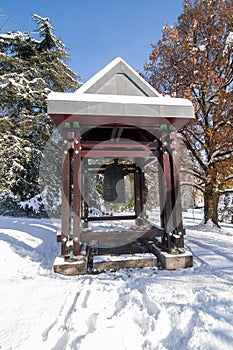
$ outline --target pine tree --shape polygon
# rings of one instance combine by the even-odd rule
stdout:
[[[53,29],[49,22],[49,18],[43,18],[35,14],[32,17],[36,20],[38,27],[39,40],[36,46],[38,52],[41,59],[40,72],[43,79],[46,84],[46,88],[52,91],[62,92],[72,90],[72,91],[81,85],[76,80],[81,78],[75,74],[67,65],[68,54],[65,46],[60,39],[56,37],[53,33]]]
[[[223,201],[219,207],[220,221],[230,221],[232,224],[233,222],[233,195],[227,194],[225,194],[223,200]]]
[[[78,81],[79,77],[67,66],[68,55],[65,46],[54,34],[48,18],[43,18],[37,15],[32,15],[37,24],[36,29],[31,33],[13,32],[0,34],[0,109],[0,175],[2,179],[0,186],[0,194],[12,193],[21,200],[27,200],[40,193],[39,178],[39,166],[45,145],[51,135],[54,126],[46,112],[46,99],[49,91],[68,91],[73,90],[80,86]]]
[[[195,107],[195,113],[196,119],[181,131],[185,143],[188,151],[192,157],[194,165],[190,170],[196,179],[194,186],[203,192],[204,200],[204,218],[206,223],[210,220],[218,226],[218,204],[220,196],[233,188],[232,184],[233,156],[233,107],[232,103],[233,89],[233,0],[185,0],[183,12],[178,19],[178,23],[173,26],[165,25],[162,32],[162,38],[156,45],[152,45],[153,49],[150,55],[150,59],[144,67],[153,86],[161,92],[177,97],[185,97],[191,100]]]

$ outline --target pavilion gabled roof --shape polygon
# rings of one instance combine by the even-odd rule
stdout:
[[[110,62],[110,63],[97,73],[75,92],[81,94],[85,93],[94,94],[102,94],[121,95],[136,96],[159,97],[160,95],[153,87],[125,62],[122,58],[119,57]]]
[[[53,92],[48,95],[48,113],[57,124],[59,124],[70,116],[79,121],[81,125],[88,125],[119,123],[137,124],[138,125],[152,127],[156,125],[165,123],[172,124],[178,129],[184,126],[189,120],[194,118],[194,111],[192,103],[187,99],[164,97],[157,92],[153,87],[134,70],[121,58],[116,58],[90,79],[74,93],[61,93]]]

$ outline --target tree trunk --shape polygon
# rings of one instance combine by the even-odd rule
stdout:
[[[220,227],[218,221],[218,209],[219,199],[219,195],[215,193],[213,188],[211,185],[211,188],[206,188],[206,190],[204,194],[204,221],[205,225],[210,219],[216,227]]]

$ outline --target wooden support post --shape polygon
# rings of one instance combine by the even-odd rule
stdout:
[[[164,226],[165,230],[165,234],[163,238],[163,244],[168,250],[172,249],[176,246],[180,248],[184,246],[183,235],[184,231],[182,221],[182,213],[180,195],[179,182],[178,163],[178,159],[177,155],[171,148],[171,137],[170,139],[171,131],[167,130],[161,130],[161,143],[159,160],[160,168],[159,180],[160,182],[160,197],[163,198],[163,203],[161,209],[161,222]],[[176,131],[173,131],[174,139],[174,146],[178,147],[176,136]]]
[[[142,202],[141,183],[141,169],[138,165],[136,168],[135,175],[135,179],[134,183],[135,187],[135,212],[137,217],[136,220],[136,225],[140,226],[141,225],[143,224],[142,215],[142,208],[143,210]]]
[[[164,206],[166,198],[166,194],[165,183],[163,168],[162,146],[162,143],[161,142],[160,146],[157,151],[156,154],[158,161],[158,171],[159,189],[159,195],[160,213],[160,223],[161,227],[165,229],[165,221],[164,216],[165,218],[164,211]]]
[[[67,243],[69,239],[71,227],[71,183],[70,179],[71,163],[71,153],[69,148],[69,144],[66,142],[64,142],[63,150],[62,169],[62,209],[61,217],[62,215],[61,226],[61,255],[66,255],[68,254],[68,250]]]
[[[80,254],[81,246],[81,240],[80,242],[81,236],[81,201],[82,199],[81,192],[81,145],[80,130],[78,129],[77,128],[76,133],[74,140],[73,165],[73,253],[74,255],[78,255]]]
[[[165,243],[166,245],[168,250],[173,248],[173,246],[171,238],[171,232],[172,234],[174,228],[173,223],[173,217],[172,213],[173,209],[172,188],[172,181],[170,163],[170,156],[168,152],[164,151],[162,156],[163,162],[163,170],[165,186],[165,194],[164,213],[165,233],[166,235],[164,244]]]
[[[146,199],[147,201],[146,194],[146,188],[145,179],[145,175],[144,171],[141,171],[140,186],[141,184],[141,194],[142,210],[142,217],[144,222],[146,218]]]
[[[88,218],[89,214],[88,209],[89,211],[89,207],[88,202],[89,204],[88,197],[88,192],[89,194],[88,188],[89,190],[88,183],[88,159],[84,159],[83,161],[84,165],[84,169],[83,184],[83,193],[84,211],[84,228],[88,228]]]
[[[173,184],[171,170],[171,159],[169,151],[168,143],[170,142],[170,136],[167,130],[161,130],[161,141],[160,154],[158,158],[160,166],[159,173],[160,190],[160,194],[161,200],[160,201],[161,209],[160,207],[161,213],[161,223],[165,230],[165,234],[163,238],[163,244],[168,250],[172,249],[174,245],[172,241],[171,235],[174,229],[173,216],[173,205],[174,201],[173,194]]]
[[[177,132],[175,129],[172,133],[172,160],[171,158],[173,181],[173,188],[175,203],[174,201],[173,218],[174,225],[176,228],[177,232],[180,237],[176,242],[179,248],[185,247],[184,246],[184,239],[183,235],[185,234],[185,231],[183,227],[182,212],[181,198],[180,191],[180,187],[179,166],[179,143],[177,137]]]

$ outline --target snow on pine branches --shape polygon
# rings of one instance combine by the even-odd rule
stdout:
[[[68,54],[65,46],[60,39],[55,36],[53,29],[48,18],[44,18],[36,14],[32,16],[37,26],[29,33],[20,31],[5,33],[0,33],[0,145],[0,173],[2,180],[0,184],[0,194],[9,197],[11,193],[22,201],[28,201],[40,193],[39,178],[39,166],[44,148],[51,135],[54,126],[46,113],[47,108],[46,103],[47,96],[50,91],[68,91],[77,89],[80,85],[79,78],[67,65]]]

